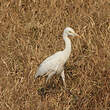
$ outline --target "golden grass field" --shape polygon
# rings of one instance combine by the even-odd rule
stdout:
[[[0,0],[0,110],[110,110],[110,15],[110,0]],[[40,64],[44,59],[53,54],[57,51],[64,49],[64,42],[62,37],[62,33],[65,27],[71,26],[80,36],[80,40],[79,38],[70,38],[72,42],[72,50],[71,55],[65,66],[65,70],[67,89],[65,90],[63,85],[62,80],[59,76],[54,76],[45,87],[45,83],[46,77],[41,77],[35,80],[34,76]]]

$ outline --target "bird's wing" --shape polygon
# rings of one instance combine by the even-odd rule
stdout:
[[[40,76],[41,76],[52,71],[56,71],[59,64],[59,60],[61,59],[62,55],[62,51],[60,51],[47,58],[41,63],[35,76],[35,77]]]
[[[62,52],[63,51],[60,51],[54,54],[49,57],[48,57],[40,64],[45,63],[49,63],[49,61],[53,61],[54,60],[59,59],[60,56],[61,58]]]

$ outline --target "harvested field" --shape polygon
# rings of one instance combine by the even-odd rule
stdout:
[[[109,0],[0,0],[0,110],[110,110],[110,4]],[[71,26],[81,37],[80,39],[76,38],[70,38],[72,42],[72,52],[70,57],[65,66],[65,72],[66,78],[67,90],[65,90],[61,78],[57,76],[52,77],[47,86],[45,88],[45,83],[46,77],[41,77],[35,80],[34,76],[38,67],[43,60],[57,51],[64,49],[64,42],[62,38],[62,33],[65,27]]]

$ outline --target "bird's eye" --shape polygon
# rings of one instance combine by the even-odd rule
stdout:
[[[70,30],[69,33],[72,33]]]

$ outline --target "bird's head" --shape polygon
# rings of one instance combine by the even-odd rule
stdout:
[[[75,32],[72,28],[68,27],[67,26],[64,30],[64,33],[63,33],[65,37],[65,35],[70,36],[74,36],[72,37],[76,36],[80,36],[76,33]]]

